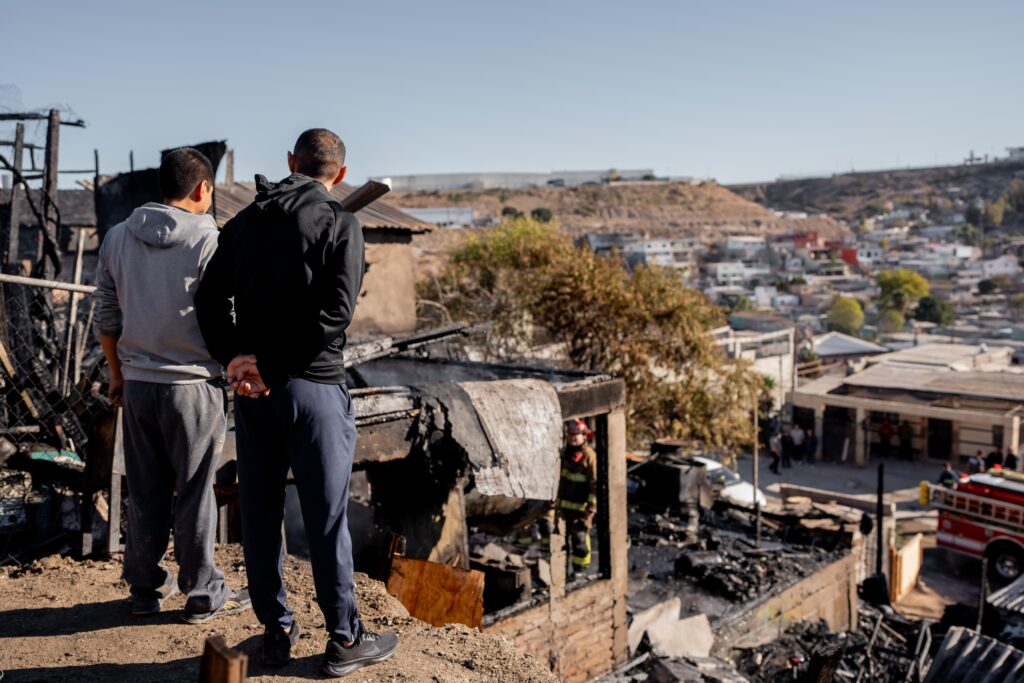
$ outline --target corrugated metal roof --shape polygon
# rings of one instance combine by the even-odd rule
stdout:
[[[952,627],[946,635],[930,667],[924,683],[944,683],[948,681],[969,681],[973,683],[1018,683],[1024,679],[1024,652],[991,638],[961,627]]]
[[[988,603],[993,606],[1002,610],[1024,616],[1024,575],[1013,582],[1001,589],[991,594],[988,598]]]
[[[844,383],[848,386],[928,392],[932,393],[1024,402],[1024,373],[1010,371],[988,372],[976,371],[960,372],[946,369],[922,368],[897,364],[880,364],[845,378]]]
[[[96,219],[93,191],[81,189],[58,189],[57,204],[61,219],[63,225],[70,227],[95,227]],[[32,227],[37,225],[36,218],[25,201],[22,205],[20,220],[21,227]],[[42,209],[42,190],[34,189],[29,191],[32,199],[38,208]],[[10,200],[10,190],[0,190],[0,204],[7,205]],[[4,205],[4,216],[8,208]]]
[[[414,233],[430,232],[435,227],[419,220],[382,201],[377,201],[355,214],[365,229],[390,229],[407,230]],[[216,189],[216,220],[220,227],[252,202],[255,196],[255,186],[247,183],[236,183],[229,185],[218,185]],[[340,200],[356,189],[342,182],[330,192]]]

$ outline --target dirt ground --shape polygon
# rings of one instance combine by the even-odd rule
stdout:
[[[317,669],[326,641],[322,618],[316,605],[309,563],[290,557],[285,565],[291,605],[304,632],[293,653],[295,661],[284,669],[266,669],[258,663],[262,629],[251,611],[198,626],[183,624],[177,617],[185,599],[179,594],[166,601],[162,614],[148,618],[131,617],[128,611],[127,586],[121,579],[120,561],[79,561],[54,555],[22,568],[0,568],[0,670],[3,682],[56,681],[171,681],[196,680],[203,643],[209,635],[222,634],[230,645],[248,653],[251,681],[297,681],[322,678]],[[397,632],[401,638],[398,652],[390,661],[357,672],[345,680],[364,682],[402,681],[432,683],[557,681],[543,664],[503,640],[457,624],[437,629],[409,617],[406,609],[379,584],[360,574],[357,578],[357,594],[363,619],[372,630]],[[245,586],[244,567],[238,545],[218,548],[218,561],[232,587]]]
[[[847,232],[839,223],[824,215],[801,218],[783,217],[712,182],[697,184],[674,182],[669,183],[597,185],[561,188],[550,187],[512,190],[475,190],[420,192],[392,192],[387,202],[399,207],[471,206],[477,218],[488,217],[499,218],[503,207],[513,207],[528,215],[535,208],[549,208],[564,229],[576,237],[591,232],[628,232],[646,235],[650,238],[713,234],[720,236],[731,234],[771,234],[815,229],[823,237],[841,236]]]

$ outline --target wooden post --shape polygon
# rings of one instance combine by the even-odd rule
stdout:
[[[67,395],[72,383],[72,363],[78,312],[78,300],[79,294],[75,292],[68,292],[70,298],[66,326],[65,349],[62,382],[62,394]],[[79,227],[77,236],[76,257],[73,279],[73,283],[77,285],[81,283],[83,263],[84,239],[84,228]]]
[[[223,636],[215,635],[205,641],[199,677],[200,683],[241,683],[247,679],[247,658],[245,654],[228,647]]]
[[[23,167],[24,127],[23,123],[17,123],[16,127],[14,148],[12,164],[16,172],[13,179],[10,199],[7,235],[7,242],[5,246],[4,263],[8,268],[8,273],[17,263],[19,256],[18,248],[19,240],[21,206],[22,200],[21,193],[25,190],[19,182],[18,177]],[[20,272],[20,265],[16,268]]]
[[[43,209],[44,225],[40,227],[44,232],[40,233],[37,245],[36,255],[38,260],[43,260],[43,267],[42,278],[48,278],[54,274],[51,266],[47,265],[44,256],[45,235],[48,235],[60,244],[60,236],[56,234],[56,208],[58,185],[58,159],[60,116],[58,109],[51,109],[49,113],[46,139],[43,189]]]
[[[755,547],[760,549],[761,543],[761,534],[762,518],[760,504],[758,497],[759,475],[759,397],[755,392],[754,401],[754,416],[753,421],[754,431],[753,454],[753,478],[755,518]]]

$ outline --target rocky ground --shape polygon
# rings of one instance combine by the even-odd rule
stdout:
[[[168,600],[161,615],[147,618],[130,617],[120,561],[79,561],[54,555],[22,568],[0,567],[0,671],[6,681],[175,681],[196,680],[203,643],[209,635],[222,634],[230,645],[248,653],[251,681],[296,681],[321,678],[317,669],[325,643],[322,618],[315,602],[309,563],[290,557],[286,564],[286,579],[296,617],[305,630],[294,652],[296,661],[285,669],[266,669],[258,663],[262,630],[251,611],[198,626],[185,625],[177,617],[185,599],[180,594]],[[410,617],[404,607],[386,592],[383,585],[361,575],[357,577],[357,593],[363,619],[372,630],[397,632],[401,639],[397,655],[385,663],[358,672],[345,680],[364,682],[401,681],[431,683],[557,681],[542,663],[514,648],[508,641],[456,624],[437,629]],[[233,588],[246,584],[239,546],[225,546],[218,549],[218,561]]]

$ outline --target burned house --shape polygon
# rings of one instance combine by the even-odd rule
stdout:
[[[412,244],[412,236],[432,231],[433,227],[383,202],[376,202],[356,212],[362,225],[366,246],[366,270],[359,302],[348,333],[355,339],[412,332],[416,326],[415,261]],[[256,190],[252,184],[232,183],[217,186],[215,215],[218,225],[222,226],[236,214],[253,201]],[[331,191],[340,201],[355,189],[343,182]]]

